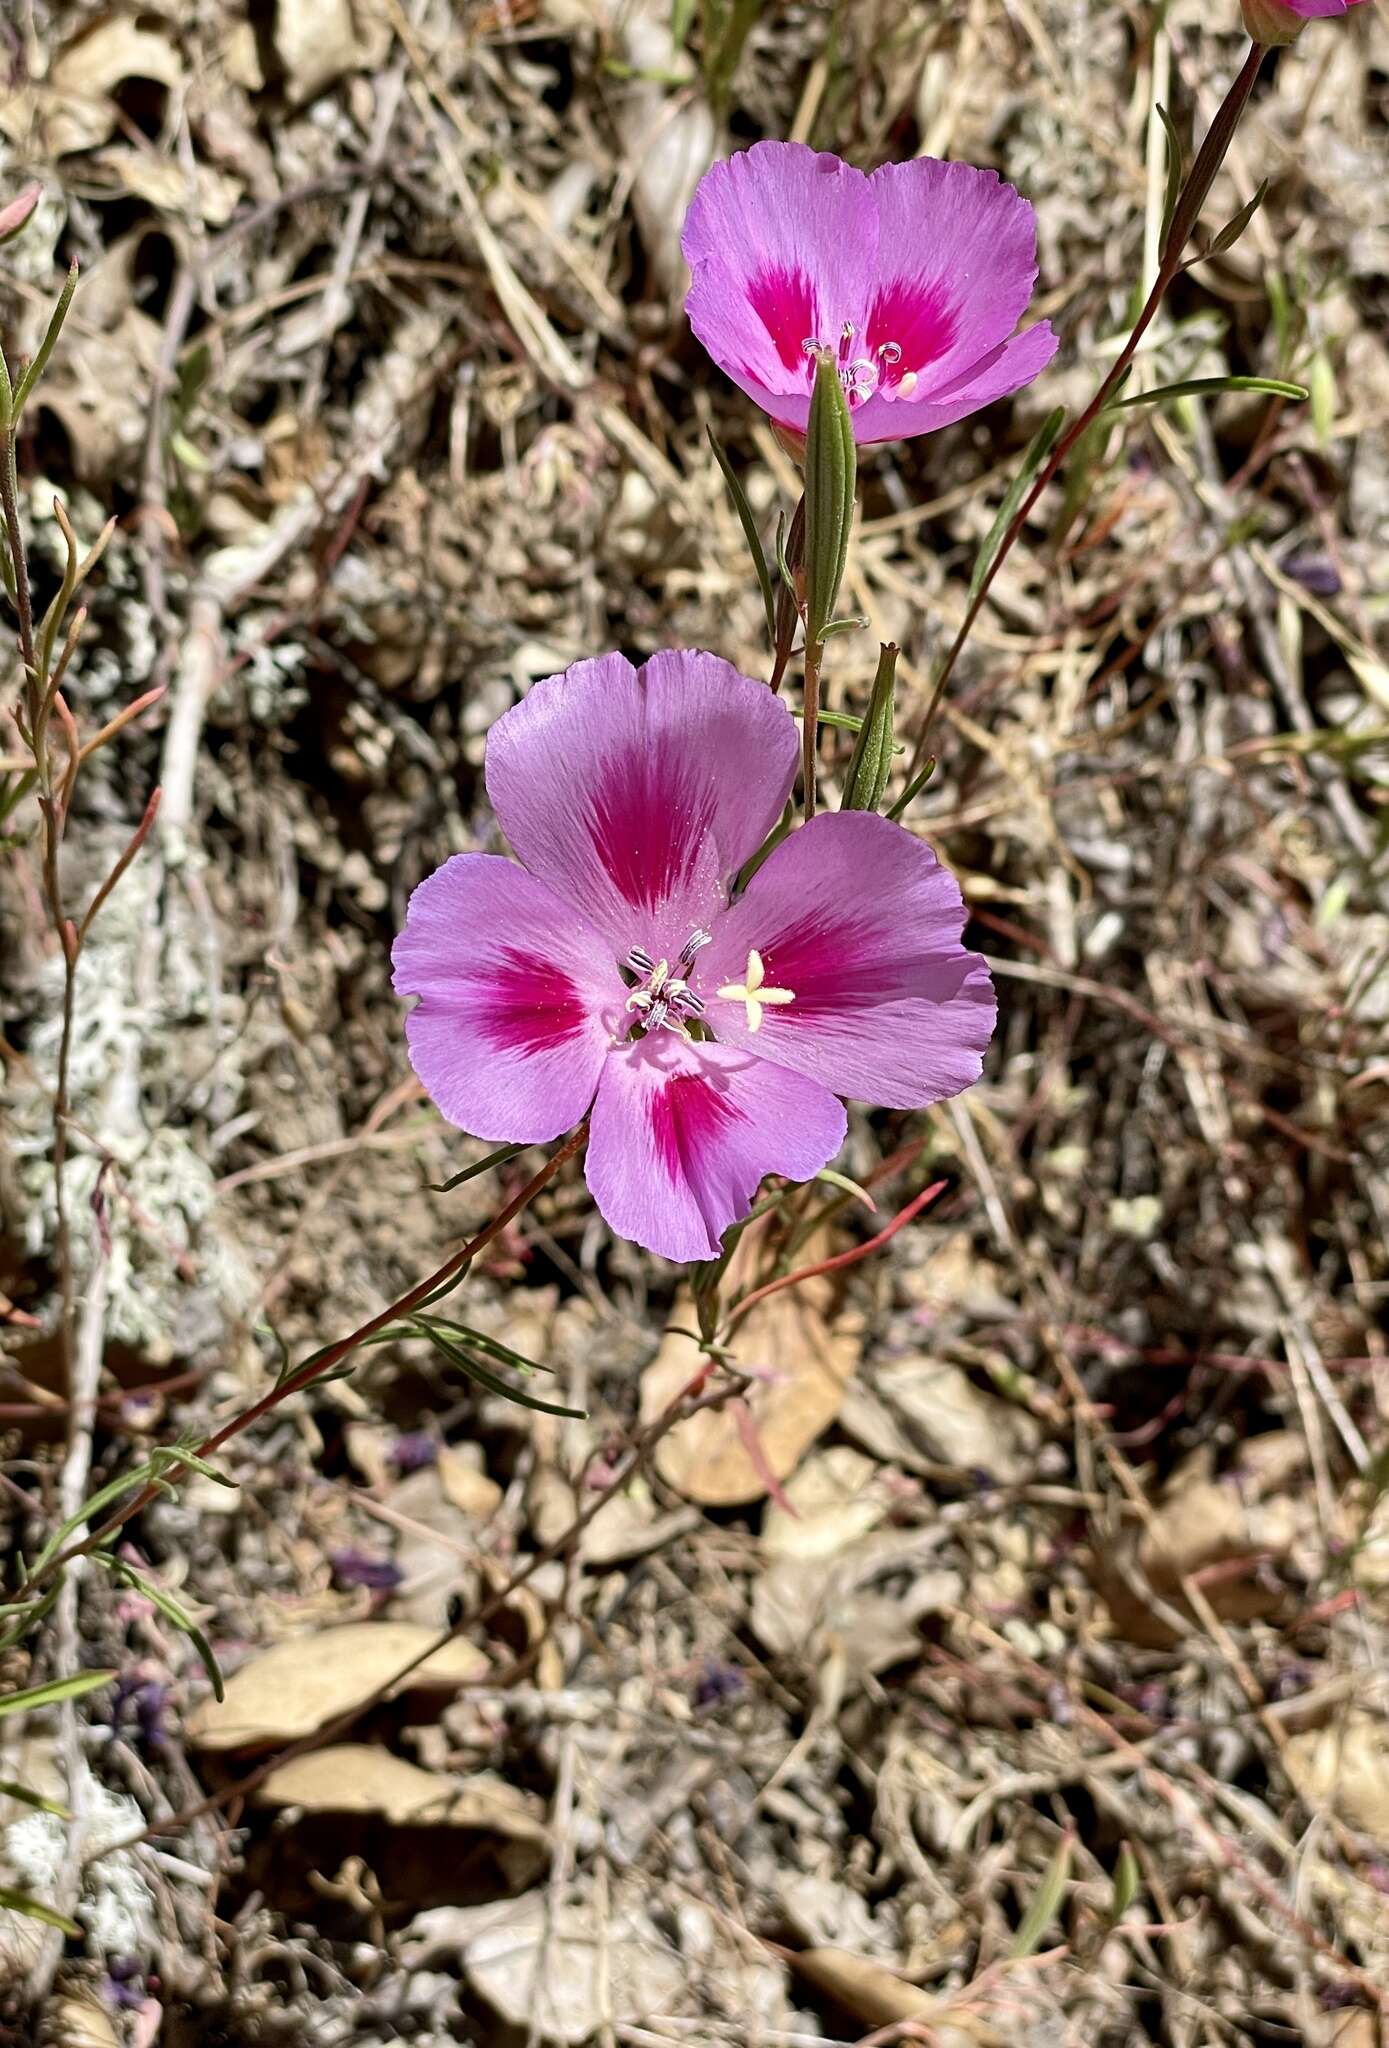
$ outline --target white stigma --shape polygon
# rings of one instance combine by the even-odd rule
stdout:
[[[746,1018],[748,1031],[754,1034],[761,1029],[764,1006],[779,1007],[788,1005],[795,1000],[794,992],[777,987],[767,987],[765,980],[765,965],[757,950],[750,950],[743,984],[726,983],[716,991],[720,999],[743,1003],[746,1007]]]

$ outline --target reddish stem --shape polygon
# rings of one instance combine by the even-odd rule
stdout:
[[[944,1179],[929,1186],[902,1209],[882,1231],[864,1243],[775,1279],[752,1291],[737,1304],[729,1318],[730,1331],[754,1305],[783,1290],[800,1284],[814,1277],[853,1265],[882,1247],[949,1188],[950,1182]]]
[[[1062,434],[1014,516],[947,653],[935,683],[919,731],[908,776],[909,781],[921,765],[930,725],[959,657],[995,579],[1037,503],[1081,437],[1097,419],[1127,371],[1170,286],[1182,268],[1182,253],[1228,149],[1266,53],[1264,46],[1252,43],[1242,68],[1217,113],[1180,195],[1153,286],[1127,341],[1089,405]]]
[[[328,1374],[352,1352],[398,1318],[406,1315],[455,1276],[527,1206],[567,1160],[576,1154],[587,1138],[588,1122],[586,1117],[560,1148],[486,1226],[439,1267],[355,1331],[310,1358],[298,1370],[196,1447],[189,1457],[205,1459],[296,1392]],[[68,1563],[98,1546],[157,1497],[162,1487],[151,1482],[97,1528],[49,1561],[10,1597],[15,1604],[28,1598]],[[173,1460],[163,1475],[165,1480],[187,1466]]]

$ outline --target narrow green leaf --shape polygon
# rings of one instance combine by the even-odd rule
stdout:
[[[861,615],[852,615],[842,618],[830,620],[822,629],[820,637],[822,643],[835,636],[864,629],[868,624],[867,618]]]
[[[783,518],[779,517],[776,533],[775,558],[778,573],[773,642],[774,660],[773,689],[778,688],[793,647],[801,617],[801,590],[797,579],[803,565],[805,534],[805,498],[803,493],[798,500],[788,531]]]
[[[80,1697],[108,1683],[117,1676],[115,1669],[80,1672],[65,1678],[55,1679],[38,1686],[0,1696],[0,1717],[38,1709],[66,1700]]]
[[[157,1447],[152,1453],[149,1462],[151,1480],[157,1480],[167,1471],[176,1467],[195,1473],[231,1490],[236,1490],[238,1482],[199,1456],[191,1443],[179,1443],[174,1445]]]
[[[1062,1905],[1074,1848],[1074,1836],[1067,1831],[1059,1842],[1038,1889],[1029,1906],[1010,1950],[1013,1959],[1023,1959],[1035,1953]]]
[[[871,1212],[876,1212],[877,1207],[868,1191],[849,1177],[832,1168],[826,1167],[819,1170],[814,1177],[816,1181],[832,1186],[856,1200]]]
[[[417,1309],[410,1320],[444,1330],[457,1341],[525,1374],[540,1373],[553,1376],[553,1368],[532,1360],[498,1339],[449,1318],[422,1314]]]
[[[133,1587],[151,1601],[177,1629],[191,1641],[212,1685],[216,1699],[220,1702],[224,1699],[224,1682],[214,1653],[206,1636],[179,1602],[168,1592],[151,1581],[124,1558],[106,1558],[98,1554],[97,1561],[107,1566],[120,1581]]]
[[[899,651],[894,643],[882,644],[867,714],[861,727],[845,781],[841,809],[877,812],[886,787],[892,762],[896,664]]]
[[[984,586],[1003,539],[1026,493],[1059,436],[1065,417],[1064,408],[1057,408],[1045,420],[1025,452],[1022,464],[1007,493],[976,557],[967,597],[967,608],[972,605]]]
[[[506,1164],[527,1148],[519,1143],[499,1147],[443,1183],[429,1184],[432,1192],[450,1192],[492,1168]]]
[[[14,393],[10,411],[11,423],[17,423],[27,399],[46,366],[59,337],[75,291],[78,278],[78,264],[73,261],[39,349],[25,371]]]
[[[211,374],[212,366],[212,352],[206,341],[197,341],[184,354],[176,367],[177,405],[182,414],[189,410]]]
[[[472,1345],[478,1333],[471,1333],[467,1347],[428,1317],[418,1320],[416,1334],[426,1337],[449,1363],[482,1388],[516,1404],[532,1410],[572,1419],[583,1419],[586,1412],[545,1401],[508,1383],[481,1364]]]
[[[865,719],[857,714],[840,711],[823,711],[819,713],[819,725],[848,732],[857,737],[864,729]],[[895,756],[906,752],[905,743],[894,741],[892,749]],[[793,718],[800,719],[804,714],[800,707],[790,707]]]
[[[1269,180],[1265,178],[1251,198],[1216,235],[1200,260],[1223,253],[1234,245],[1244,233],[1255,214],[1261,207],[1269,188]]]
[[[0,1780],[0,1796],[7,1797],[64,1820],[72,1819],[70,1811],[58,1802],[35,1793],[27,1787],[12,1781]]]
[[[774,647],[776,639],[775,596],[771,576],[753,512],[741,483],[732,468],[725,451],[711,427],[707,429],[710,444],[723,476],[746,540],[763,597],[769,641]]]
[[[886,813],[889,819],[896,820],[900,818],[934,774],[937,763],[933,755],[925,763],[921,769]]]
[[[1313,426],[1319,441],[1324,445],[1329,441],[1335,419],[1337,398],[1335,373],[1329,357],[1324,349],[1319,348],[1314,355],[1308,372]]]
[[[1165,252],[1181,190],[1184,173],[1184,151],[1174,123],[1166,107],[1157,102],[1156,111],[1166,132],[1167,144],[1166,189],[1159,247]]]
[[[196,474],[209,474],[212,465],[207,456],[181,431],[175,430],[171,433],[169,442],[170,452],[183,467]]]
[[[71,1920],[54,1909],[25,1894],[5,1886],[0,1886],[0,1907],[55,1927],[70,1937],[78,1937],[82,1930]]]
[[[17,1614],[18,1619],[0,1634],[0,1653],[4,1653],[25,1639],[47,1615],[55,1605],[61,1591],[62,1579],[61,1574],[38,1601],[4,1611]]]
[[[807,644],[819,643],[833,612],[846,561],[855,500],[856,454],[850,411],[832,348],[819,351],[807,425],[805,463],[805,571]]]
[[[1115,1867],[1110,1915],[1115,1924],[1119,1922],[1137,1897],[1140,1884],[1140,1869],[1131,1845],[1126,1840],[1122,1845]]]
[[[1230,375],[1221,377],[1189,379],[1111,401],[1104,411],[1112,412],[1189,396],[1207,397],[1226,392],[1258,392],[1303,402],[1310,396],[1306,387],[1281,380],[1255,376]]]

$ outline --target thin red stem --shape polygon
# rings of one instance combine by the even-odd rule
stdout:
[[[444,1261],[441,1266],[357,1329],[319,1353],[190,1452],[191,1457],[204,1460],[290,1396],[328,1374],[353,1351],[412,1310],[456,1275],[517,1216],[582,1146],[589,1130],[586,1117],[560,1148],[480,1232]],[[96,1529],[51,1560],[10,1597],[16,1603],[25,1600],[75,1558],[94,1549],[157,1497],[161,1488],[151,1482]],[[180,1470],[180,1461],[170,1462],[165,1479]]]
[[[917,736],[908,781],[921,764],[931,723],[958,660],[997,575],[1027,523],[1036,504],[1086,430],[1094,423],[1129,369],[1139,345],[1181,268],[1182,253],[1233,137],[1234,130],[1248,100],[1266,52],[1262,45],[1252,43],[1242,68],[1215,117],[1178,200],[1155,282],[1127,341],[1091,402],[1059,439],[1014,516],[940,668]]]
[[[844,1252],[806,1266],[768,1282],[745,1296],[734,1308],[729,1321],[730,1330],[758,1303],[783,1290],[800,1284],[814,1277],[851,1266],[877,1251],[948,1190],[950,1182],[943,1179],[925,1189],[899,1212],[885,1228],[871,1239]]]

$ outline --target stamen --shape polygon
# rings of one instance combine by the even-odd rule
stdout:
[[[901,346],[893,341],[888,341],[880,344],[877,353],[891,366],[901,361],[902,351]]]
[[[632,989],[626,1000],[626,1010],[637,1013],[640,1027],[648,1033],[663,1029],[688,1037],[685,1016],[702,1016],[706,1004],[691,988],[686,977],[699,950],[712,943],[712,933],[701,926],[690,933],[673,965],[667,960],[654,961],[644,947],[632,946],[625,962],[630,970],[643,976],[642,985]]]
[[[704,947],[712,943],[712,933],[706,929],[697,928],[686,941],[678,957],[677,966],[682,972],[687,972],[692,965],[696,954]]]

